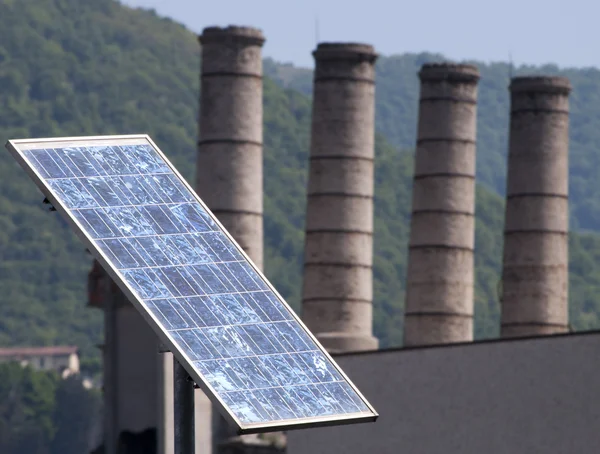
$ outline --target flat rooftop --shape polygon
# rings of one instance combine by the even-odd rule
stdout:
[[[600,441],[600,331],[538,337],[490,340],[438,346],[392,349],[335,355],[335,359],[380,414],[376,423],[288,431],[288,454],[375,453],[479,454],[586,453],[597,452]]]

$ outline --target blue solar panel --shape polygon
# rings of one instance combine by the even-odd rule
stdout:
[[[376,420],[376,413],[300,321],[147,136],[123,136],[100,138],[48,139],[10,141],[8,147],[45,194],[72,223],[93,252],[186,368],[242,433],[324,424]]]

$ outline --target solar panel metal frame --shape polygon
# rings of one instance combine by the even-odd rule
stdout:
[[[9,140],[5,146],[53,206],[65,219],[90,252],[138,311],[158,336],[159,340],[169,349],[195,382],[199,386],[230,424],[237,426],[237,434],[245,434],[258,433],[314,427],[318,427],[368,422],[374,422],[379,416],[377,412],[347,376],[285,300],[277,291],[263,273],[253,262],[230,234],[163,153],[147,134],[115,135],[25,139]],[[292,317],[314,342],[336,370],[363,401],[370,412],[356,413],[346,416],[342,415],[310,417],[299,420],[280,420],[275,423],[260,423],[244,424],[232,413],[216,391],[196,372],[191,360],[169,337],[163,330],[154,315],[145,309],[136,296],[134,290],[113,267],[107,257],[95,244],[93,240],[71,213],[53,194],[43,177],[29,164],[22,151],[52,145],[50,148],[86,146],[119,146],[147,144],[151,146],[180,181],[191,193],[220,229],[237,249],[243,257],[290,313]]]

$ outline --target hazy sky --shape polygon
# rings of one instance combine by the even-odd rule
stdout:
[[[600,2],[588,0],[413,0],[409,2],[397,0],[182,0],[121,0],[124,4],[156,9],[159,14],[170,17],[182,23],[195,32],[200,32],[205,26],[246,25],[261,28],[267,37],[263,54],[279,61],[290,61],[298,65],[312,66],[311,52],[316,44],[316,18],[318,18],[318,36],[320,41],[355,41],[373,44],[379,53],[386,55],[407,52],[440,52],[453,59],[475,59],[485,61],[507,61],[510,52],[514,62],[535,64],[554,63],[564,66],[600,66],[600,29],[597,24],[600,13]]]

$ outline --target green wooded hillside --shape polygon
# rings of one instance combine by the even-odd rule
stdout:
[[[89,452],[90,438],[94,439],[94,428],[98,433],[97,421],[100,414],[101,394],[98,390],[89,390],[84,387],[80,379],[74,376],[62,379],[56,373],[47,371],[36,371],[29,367],[22,368],[18,363],[0,364],[0,451],[4,454],[81,454]]]
[[[190,182],[193,176],[199,79],[199,50],[195,36],[180,25],[149,12],[128,9],[111,0],[0,0],[0,139],[46,136],[149,133]],[[0,153],[0,345],[73,343],[81,347],[84,358],[99,358],[94,345],[101,341],[102,320],[100,311],[86,308],[86,275],[92,259],[57,214],[46,212],[41,203],[42,196],[6,151]],[[298,90],[282,88],[284,69],[291,80],[310,86],[310,74],[287,67],[279,71],[273,62],[267,62],[267,71],[275,77],[265,79],[265,251],[267,275],[293,306],[299,310],[306,178],[310,127],[310,98]],[[396,128],[397,111],[382,103],[380,89],[377,105],[381,132],[376,139],[375,332],[384,347],[401,344],[402,312],[411,188],[412,158],[410,151],[397,152],[397,144],[408,151],[412,144],[398,138],[413,132],[417,113],[407,108]],[[479,186],[477,196],[476,268],[476,337],[496,336],[498,317],[497,292],[502,242],[503,199],[485,186]],[[600,240],[594,235],[571,235],[571,320],[577,329],[600,327]],[[390,82],[395,102],[404,96],[403,104],[416,104],[416,56],[381,59],[381,68],[394,61],[406,72],[394,74],[392,64],[387,72]],[[494,162],[494,151],[479,146],[479,162]],[[390,115],[389,126],[381,125],[381,115]],[[409,94],[402,86],[415,88]],[[479,115],[486,115],[483,104]]]

